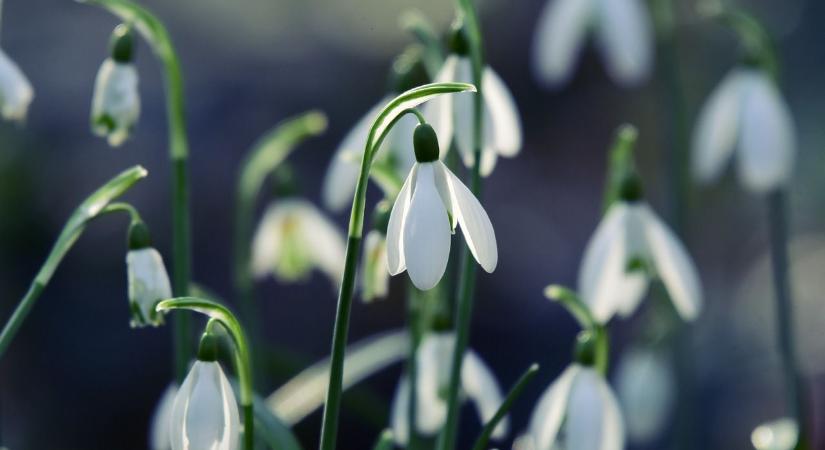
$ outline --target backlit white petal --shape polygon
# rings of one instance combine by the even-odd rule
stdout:
[[[111,146],[119,146],[128,138],[140,115],[140,98],[138,92],[138,80],[137,71],[132,63],[119,63],[109,58],[104,61],[96,77],[92,105],[92,128],[95,134],[106,137]]]
[[[435,98],[425,104],[422,108],[422,113],[428,122],[433,128],[438,138],[440,153],[440,158],[442,158],[447,154],[452,142],[454,134],[454,100],[457,98],[470,97],[469,95],[458,94],[456,95],[443,95]],[[457,55],[449,55],[444,62],[433,82],[448,82],[457,81],[456,74],[459,58]]]
[[[617,366],[615,384],[626,422],[628,436],[631,441],[637,443],[648,443],[661,434],[671,415],[675,398],[675,377],[669,361],[662,355],[650,349],[633,348],[627,351],[622,355]]]
[[[433,288],[443,276],[449,257],[451,235],[449,219],[436,187],[434,177],[434,164],[442,164],[437,160],[435,163],[426,163],[418,164],[415,187],[403,227],[403,251],[408,273],[414,285],[421,290],[427,290]],[[461,207],[456,206],[456,212]]]
[[[739,176],[745,186],[756,192],[765,192],[786,185],[790,179],[794,164],[796,151],[795,127],[789,110],[775,84],[764,73],[750,69],[742,107],[742,120],[737,163]]]
[[[566,450],[620,450],[624,448],[624,435],[621,414],[615,397],[603,378],[593,368],[583,368],[578,375],[571,389],[568,405],[565,426]]]
[[[795,447],[799,438],[799,427],[794,419],[786,417],[766,423],[760,425],[754,429],[751,435],[751,442],[756,450],[791,450]]]
[[[0,50],[0,112],[5,120],[21,121],[25,120],[29,106],[34,96],[32,86],[19,67],[15,62],[8,57],[4,51]]]
[[[644,205],[642,211],[644,215],[646,236],[653,263],[657,274],[665,286],[676,310],[684,320],[694,320],[698,315],[702,306],[702,290],[697,270],[683,245],[673,233],[655,214],[648,206]]]
[[[482,82],[485,113],[489,117],[490,127],[485,126],[485,134],[488,128],[492,134],[490,144],[498,154],[508,157],[515,156],[520,151],[522,143],[522,131],[521,122],[516,104],[510,91],[496,72],[489,67],[485,67]]]
[[[643,0],[596,0],[599,6],[597,10],[596,39],[605,61],[607,71],[613,80],[618,84],[627,86],[636,85],[646,80],[651,72],[653,56],[653,33],[650,15]]]
[[[568,81],[574,70],[589,28],[593,22],[596,0],[550,0],[546,5],[539,18],[532,49],[533,68],[537,78],[549,87],[556,87]]]
[[[423,434],[432,435],[439,431],[446,421],[447,405],[443,395],[448,386],[453,355],[455,348],[455,334],[451,332],[432,332],[425,335],[419,347],[417,355],[417,385],[416,424],[417,430]]]
[[[176,398],[170,427],[174,433],[171,438],[172,448],[176,450],[194,450],[198,449],[219,450],[238,450],[240,428],[239,415],[233,392],[219,364],[215,362],[196,361],[186,378]]]
[[[415,127],[419,124],[418,119],[413,114],[406,114],[399,119],[387,135],[383,149],[378,153],[377,158],[391,158],[396,171],[402,176],[408,173],[416,161],[413,143],[413,136]],[[451,97],[447,95],[445,97]]]
[[[406,270],[406,265],[404,253],[404,242],[402,238],[403,228],[408,212],[418,169],[418,165],[414,165],[395,200],[390,216],[388,224],[387,237],[387,268],[390,275],[396,275]]]
[[[496,239],[493,227],[486,212],[472,192],[442,163],[436,162],[436,167],[442,172],[437,176],[443,176],[449,186],[454,214],[472,254],[485,271],[491,273],[496,269],[498,256]]]
[[[389,276],[387,268],[386,238],[383,233],[377,230],[371,230],[367,235],[364,245],[364,263],[362,271],[362,299],[367,302],[377,299],[386,297],[389,289]]]
[[[177,383],[171,383],[164,391],[154,411],[150,427],[150,433],[149,440],[151,450],[171,450],[170,431],[170,425],[174,403],[178,390]]]
[[[474,108],[475,99],[474,95],[468,95],[456,96],[453,100],[453,113],[455,140],[455,144],[466,167],[472,167],[474,163],[473,152],[473,130]],[[473,83],[472,67],[472,63],[469,57],[465,56],[460,56],[457,61],[454,81]]]
[[[302,242],[312,263],[329,277],[333,283],[340,283],[343,273],[346,248],[343,234],[336,225],[321,213],[312,203],[301,200],[294,200],[297,201],[295,214],[300,225],[299,229]]]
[[[409,439],[409,430],[410,386],[407,376],[402,376],[396,389],[391,407],[391,414],[390,421],[395,443],[400,446],[406,446]]]
[[[614,300],[617,314],[621,317],[627,318],[634,313],[646,295],[649,285],[648,272],[643,268],[631,270],[630,264],[636,258],[646,265],[650,259],[645,230],[645,216],[639,203],[628,203],[628,213],[625,218],[624,231],[625,238],[624,243],[625,253],[627,259],[619,269],[617,286],[614,290]]]
[[[559,376],[541,396],[532,414],[530,425],[530,435],[532,436],[533,450],[553,450],[562,424],[564,420],[570,394],[573,383],[582,369],[578,364],[572,364]]]
[[[284,236],[282,232],[287,215],[287,209],[277,207],[279,203],[275,203],[267,208],[261,221],[254,235],[252,243],[252,257],[251,265],[254,276],[259,278],[268,275],[276,265],[281,253]]]
[[[322,189],[322,196],[325,207],[334,211],[339,211],[351,204],[353,197],[363,155],[370,128],[382,108],[390,101],[391,97],[387,96],[383,98],[364,115],[347,134],[336,150],[334,155],[328,166]]]
[[[482,424],[488,423],[493,417],[503,402],[503,397],[497,381],[492,371],[474,351],[468,350],[465,354],[461,370],[461,378],[462,388],[467,397],[474,402]],[[505,417],[497,426],[491,436],[495,439],[503,439],[507,435],[509,428],[509,418]]]
[[[161,256],[154,248],[148,247],[143,249],[131,250],[127,253],[127,269],[128,295],[132,312],[132,319],[131,323],[132,327],[150,325],[157,326],[163,323],[163,316],[155,311],[155,307],[158,302],[172,297],[170,280]]]
[[[742,72],[737,70],[727,75],[720,84],[711,94],[703,106],[696,123],[692,138],[692,171],[695,178],[699,181],[705,183],[715,180],[722,172],[735,147],[740,125],[740,116],[744,76]]]

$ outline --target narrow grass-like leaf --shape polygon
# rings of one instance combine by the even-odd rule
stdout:
[[[388,429],[384,429],[379,436],[373,448],[375,450],[393,450],[394,446],[394,439],[393,435],[392,430]]]
[[[523,390],[536,374],[539,368],[538,364],[535,363],[530,366],[514,385],[492,418],[483,428],[472,450],[486,450],[488,445],[489,440],[497,426],[511,408],[516,399],[520,396]]]

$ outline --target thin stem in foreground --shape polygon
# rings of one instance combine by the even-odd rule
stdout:
[[[485,425],[475,443],[472,450],[487,450],[489,441],[497,426],[511,408],[516,399],[519,397],[526,386],[535,376],[539,368],[538,364],[533,363],[522,375],[513,386],[507,396],[498,409],[491,420]]]

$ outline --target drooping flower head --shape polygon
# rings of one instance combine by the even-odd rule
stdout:
[[[483,95],[483,112],[481,160],[480,171],[483,176],[488,176],[494,169],[498,156],[513,157],[519,153],[522,145],[522,133],[521,120],[513,96],[499,75],[489,65],[482,69],[481,88]],[[449,149],[453,140],[465,165],[473,168],[475,158],[473,134],[474,130],[474,98],[470,95],[457,95],[455,96],[441,96],[430,101],[423,109],[424,114],[437,132],[443,157]],[[451,53],[447,58],[435,78],[435,82],[457,82],[474,83],[472,64],[463,28],[458,26],[451,35]]]
[[[656,277],[662,281],[674,306],[684,320],[693,320],[698,316],[702,303],[702,290],[697,271],[689,255],[676,235],[668,228],[643,199],[641,182],[635,172],[628,175],[622,185],[620,198],[609,207],[586,248],[579,272],[578,290],[597,321],[604,324],[617,314],[625,318],[634,312],[645,295],[651,278]]]
[[[106,138],[110,146],[119,146],[127,139],[138,120],[140,113],[140,98],[138,92],[138,75],[133,63],[134,53],[134,35],[130,28],[122,24],[113,31],[111,44],[110,57],[105,60],[99,69],[95,82],[91,114],[91,123],[92,131],[97,135]]]
[[[643,0],[549,0],[539,18],[533,45],[532,65],[537,78],[548,87],[558,87],[567,83],[572,76],[585,43],[590,33],[594,35],[596,45],[602,56],[608,73],[615,83],[625,86],[638,85],[649,77],[653,61],[653,32],[650,15]]]
[[[262,277],[272,273],[278,280],[285,282],[294,282],[306,279],[313,269],[318,269],[330,278],[336,284],[340,282],[343,271],[345,248],[344,240],[339,229],[310,202],[294,197],[287,197],[278,200],[268,207],[253,238],[252,249],[252,270],[256,277]]]
[[[7,56],[4,51],[0,48],[0,112],[4,119],[14,121],[21,122],[25,120],[29,107],[34,95],[32,86],[17,64]]]
[[[131,326],[136,327],[141,327],[149,325],[156,326],[163,324],[163,315],[155,310],[156,303],[172,297],[170,280],[161,256],[157,250],[152,247],[148,229],[143,222],[135,222],[129,228],[129,249],[126,260],[127,264],[128,292],[129,303],[132,315]]]
[[[473,256],[486,272],[490,273],[496,268],[498,255],[494,230],[487,214],[472,192],[438,159],[439,153],[438,139],[432,127],[426,123],[416,126],[414,134],[414,144],[416,160],[395,202],[389,220],[387,234],[387,258],[389,274],[396,275],[406,270],[415,286],[423,291],[433,288],[443,276],[449,257],[452,232],[458,224],[461,228],[466,242]]]
[[[427,436],[435,435],[445,425],[447,413],[447,402],[446,395],[453,355],[455,348],[455,332],[430,332],[425,335],[420,344],[416,356],[417,363],[416,392],[416,415],[414,424],[416,433]],[[482,424],[491,420],[503,401],[500,388],[492,371],[475,352],[468,350],[464,356],[461,371],[461,387],[464,397],[473,401]],[[391,422],[394,437],[398,445],[405,446],[409,439],[410,386],[408,377],[403,376],[398,385],[392,405]],[[510,424],[507,417],[494,429],[493,438],[502,440],[506,435]]]

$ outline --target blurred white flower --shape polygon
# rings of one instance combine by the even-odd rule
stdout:
[[[693,320],[698,316],[702,303],[702,290],[697,271],[685,248],[674,233],[662,222],[645,202],[620,200],[610,207],[587,245],[579,273],[578,288],[584,302],[588,305],[596,320],[604,324],[617,314],[625,318],[634,312],[646,294],[650,277],[655,275],[662,281],[675,308],[684,320]]]
[[[519,153],[522,145],[522,130],[520,117],[512,94],[496,72],[486,65],[482,74],[483,110],[481,165],[480,171],[483,176],[487,176],[493,171],[498,156],[513,157]],[[474,100],[473,95],[463,95],[441,96],[430,101],[423,109],[424,114],[437,132],[443,159],[455,137],[455,144],[465,165],[470,168],[474,166],[473,136]],[[435,78],[434,82],[457,82],[474,83],[471,58],[464,55],[451,54],[445,61],[441,69]]]
[[[628,437],[631,443],[645,444],[660,436],[669,421],[676,400],[676,389],[675,376],[669,360],[662,354],[650,349],[634,348],[623,353],[619,360],[615,376],[616,391],[625,417]]]
[[[602,55],[608,73],[615,83],[625,86],[637,85],[646,80],[651,72],[654,55],[652,21],[644,0],[550,0],[540,15],[532,49],[532,65],[537,78],[549,87],[559,87],[569,81],[574,71],[588,35],[594,33],[595,42]]]
[[[192,366],[175,398],[170,424],[171,444],[173,450],[237,450],[239,446],[240,425],[238,407],[231,387],[219,363],[212,361],[199,361]]]
[[[371,230],[367,235],[364,246],[364,264],[362,270],[362,298],[365,302],[369,302],[373,300],[386,297],[389,290],[389,275],[387,269],[387,248],[386,235],[378,230]]]
[[[527,447],[533,450],[556,450],[562,448],[566,450],[620,450],[624,448],[625,440],[622,415],[617,401],[611,389],[602,376],[592,368],[573,363],[550,386],[540,398],[533,412],[530,423],[529,434],[532,442]]]
[[[173,297],[169,278],[162,258],[158,251],[151,247],[144,247],[129,250],[126,259],[127,265],[128,295],[132,316],[131,327],[140,327],[149,325],[156,326],[163,324],[163,314],[156,312],[155,307],[159,301]]]
[[[422,435],[431,436],[437,433],[443,426],[446,420],[447,408],[446,396],[455,344],[455,332],[433,332],[424,336],[417,352],[416,414],[415,421],[416,432]],[[461,371],[461,387],[463,395],[474,403],[482,423],[487,423],[493,417],[503,401],[503,396],[493,373],[474,351],[469,350],[465,353]],[[397,445],[405,446],[409,438],[409,428],[410,390],[409,380],[406,375],[401,378],[392,403],[391,423]],[[509,419],[505,417],[497,426],[493,434],[493,439],[501,439],[506,436],[509,426]]]
[[[262,277],[271,273],[281,282],[292,282],[306,279],[313,268],[319,269],[335,283],[339,283],[343,273],[345,246],[343,236],[336,226],[330,221],[311,203],[305,200],[293,198],[287,198],[276,201],[268,207],[260,223],[253,239],[252,260],[252,269],[255,276]]]
[[[784,418],[762,424],[755,428],[751,435],[751,442],[756,450],[791,450],[795,448],[799,435],[799,430],[796,421],[790,418]]]
[[[748,188],[756,192],[766,192],[786,185],[790,180],[797,152],[794,122],[789,110],[776,85],[765,72],[754,68],[737,68],[730,72],[708,98],[699,115],[693,135],[692,162],[693,173],[700,182],[707,183],[717,179],[736,149],[736,163],[740,180]]]
[[[21,122],[25,120],[29,106],[34,96],[32,86],[17,64],[8,57],[5,52],[0,49],[0,111],[4,119]]]
[[[140,100],[138,92],[138,78],[136,69],[132,63],[118,62],[108,57],[101,66],[96,78],[93,97],[91,119],[93,132],[98,136],[106,137],[110,146],[119,146],[128,138],[139,117],[140,111]]]
[[[433,288],[443,276],[449,258],[451,234],[457,224],[461,226],[467,244],[472,254],[485,271],[491,273],[497,265],[497,248],[494,230],[487,214],[472,192],[438,159],[438,145],[435,133],[430,125],[424,124],[415,128],[416,156],[418,161],[412,168],[392,208],[387,231],[387,257],[389,274],[396,275],[406,270],[417,289],[426,290]]]
[[[171,450],[171,445],[170,426],[175,399],[177,395],[178,388],[176,383],[171,383],[164,391],[154,411],[150,427],[150,433],[149,440],[151,450]]]
[[[351,204],[353,197],[370,128],[382,109],[392,100],[394,96],[389,95],[383,98],[364,115],[347,134],[337,149],[327,169],[323,184],[322,195],[324,206],[333,211],[340,211]],[[377,161],[390,161],[396,169],[399,178],[404,176],[408,172],[415,161],[412,140],[413,131],[418,122],[413,115],[403,115],[390,131],[382,145],[383,150],[377,153]]]

